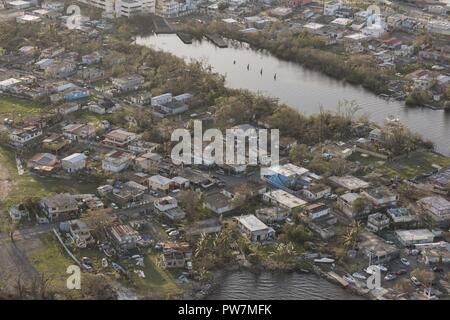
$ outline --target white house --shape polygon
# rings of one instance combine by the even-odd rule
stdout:
[[[237,218],[238,226],[242,233],[248,237],[251,241],[264,243],[271,242],[275,241],[275,231],[271,228],[266,225],[255,216],[251,214],[252,215],[245,215]]]
[[[303,194],[308,198],[308,200],[314,201],[322,198],[326,195],[331,193],[331,187],[328,186],[323,184],[317,183],[316,184],[312,184],[308,187],[303,190]]]
[[[149,186],[152,190],[159,191],[169,191],[173,184],[173,181],[170,179],[160,175],[156,175],[149,178]]]
[[[86,167],[86,160],[87,158],[85,154],[81,153],[75,153],[62,159],[62,168],[70,173],[78,171]]]
[[[277,190],[269,191],[263,195],[263,200],[267,202],[289,210],[291,211],[297,208],[304,206],[307,202],[285,191],[279,189]]]
[[[102,162],[102,169],[110,172],[117,173],[127,168],[131,162],[132,158],[132,155],[128,153],[120,151],[112,151],[106,155]]]

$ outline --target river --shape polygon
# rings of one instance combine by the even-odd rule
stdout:
[[[312,274],[286,273],[265,273],[257,274],[247,271],[236,272],[228,273],[221,282],[221,286],[207,298],[211,300],[250,300],[254,299],[263,300],[355,300],[365,299],[351,293],[340,287],[331,283],[324,279]]]
[[[315,114],[322,107],[326,110],[337,110],[339,101],[355,101],[361,109],[358,114],[367,114],[373,122],[383,123],[388,115],[398,116],[403,124],[435,143],[437,151],[447,155],[450,153],[450,112],[425,108],[411,108],[405,107],[404,103],[394,100],[388,101],[368,91],[361,87],[348,84],[343,81],[336,80],[315,71],[307,69],[298,64],[281,60],[264,51],[251,49],[248,45],[235,43],[227,48],[218,48],[208,41],[196,41],[190,45],[185,44],[174,34],[165,34],[157,36],[137,37],[136,43],[171,53],[188,61],[192,59],[202,61],[211,66],[212,70],[226,76],[226,86],[233,88],[240,88],[262,93],[269,96],[276,97],[282,102],[306,114]]]

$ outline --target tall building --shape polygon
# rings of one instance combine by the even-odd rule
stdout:
[[[105,15],[113,17],[118,17],[123,16],[130,17],[134,15],[141,14],[155,13],[156,0],[79,0],[80,2],[102,9]]]

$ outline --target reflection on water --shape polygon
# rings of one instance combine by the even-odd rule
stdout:
[[[217,48],[208,41],[196,42],[190,45],[185,45],[175,34],[154,36],[143,38],[137,38],[136,43],[170,52],[188,61],[192,59],[203,61],[211,66],[213,70],[226,76],[226,85],[232,88],[241,88],[275,97],[299,111],[308,114],[316,113],[322,105],[324,109],[337,110],[339,101],[354,101],[361,107],[360,114],[368,114],[372,120],[382,123],[388,115],[398,115],[402,122],[436,144],[437,150],[448,155],[450,151],[450,114],[442,111],[437,111],[424,108],[406,108],[402,102],[392,100],[388,101],[375,95],[360,87],[354,86],[331,78],[315,71],[307,69],[297,64],[280,60],[261,50],[254,50],[244,45],[235,42],[227,48]]]
[[[277,274],[267,273],[255,274],[245,271],[243,272],[234,272],[226,275],[221,286],[207,299],[216,300],[224,299],[229,300],[251,299],[266,300],[274,299],[279,300],[339,300],[364,299],[355,295],[315,275],[294,273],[284,274]]]

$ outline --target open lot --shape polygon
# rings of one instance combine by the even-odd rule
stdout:
[[[396,176],[400,177],[402,179],[406,179],[410,178],[431,172],[433,169],[433,164],[438,165],[443,167],[450,166],[450,158],[428,151],[424,151],[422,152],[412,152],[409,156],[402,159],[390,162],[371,156],[364,157],[359,153],[352,154],[348,159],[350,161],[358,162],[363,166],[371,168],[370,173],[376,173],[385,178],[392,178]]]
[[[36,115],[41,112],[43,107],[39,103],[23,99],[12,97],[0,96],[0,115],[2,119],[6,117],[12,117],[14,112],[14,117],[17,119],[25,116]]]
[[[88,183],[84,181],[79,181],[76,179],[61,179],[49,177],[42,177],[23,174],[25,175],[19,175],[17,171],[14,154],[14,150],[1,146],[0,147],[0,162],[4,176],[8,172],[7,180],[10,181],[9,187],[11,190],[8,195],[4,198],[4,203],[6,206],[20,202],[27,197],[42,197],[52,193],[68,191],[66,192],[82,193],[95,192],[97,185]]]

